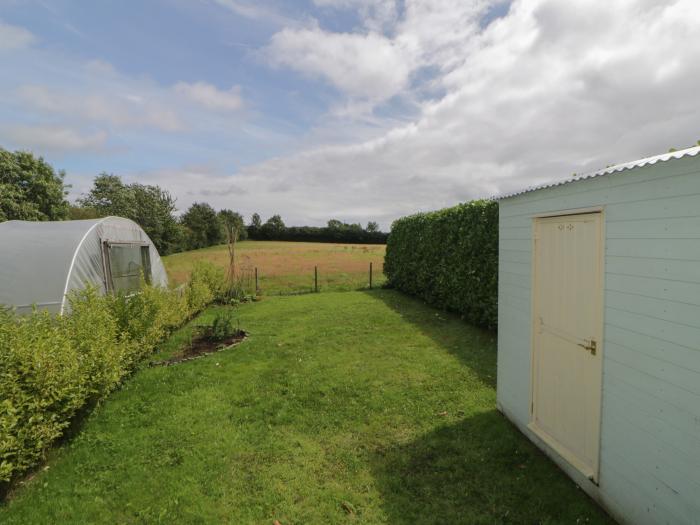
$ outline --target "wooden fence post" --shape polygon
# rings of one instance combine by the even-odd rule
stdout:
[[[255,267],[255,293],[257,297],[259,291],[258,280],[258,269],[259,268]]]
[[[314,288],[316,293],[318,293],[318,271],[317,266],[315,266],[314,271]]]
[[[373,268],[373,264],[371,261],[369,264],[369,287],[370,291],[372,288]]]

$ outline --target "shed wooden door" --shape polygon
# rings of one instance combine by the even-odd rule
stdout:
[[[533,350],[531,427],[543,440],[572,465],[593,480],[597,480],[598,466],[602,377],[602,298],[603,294],[602,273],[602,217],[600,213],[541,218],[535,219],[533,302]]]

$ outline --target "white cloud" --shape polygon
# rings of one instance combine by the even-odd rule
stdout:
[[[434,68],[440,72],[453,69],[463,62],[480,30],[480,18],[493,1],[485,0],[406,0],[401,14],[396,0],[315,0],[316,5],[331,9],[357,11],[363,26],[353,33],[339,33],[321,29],[318,24],[303,28],[286,28],[273,35],[265,53],[271,64],[292,69],[305,74],[322,78],[334,86],[344,95],[369,102],[362,113],[369,113],[378,105],[396,96],[409,96],[416,83],[429,85],[434,78],[433,74],[420,76],[423,69]]]
[[[20,49],[27,47],[34,43],[36,39],[32,33],[26,29],[18,26],[7,24],[0,20],[0,52],[4,51]]]
[[[195,102],[209,109],[227,111],[234,111],[240,109],[243,105],[240,86],[234,86],[230,89],[226,91],[219,90],[214,85],[204,82],[187,83],[183,82],[179,82],[174,87],[175,92],[180,94]]]
[[[321,77],[351,97],[375,101],[384,101],[402,91],[409,81],[410,66],[400,47],[393,41],[377,33],[360,34],[352,33],[336,33],[325,31],[317,27],[303,29],[285,29],[275,34],[266,50],[266,55],[272,64],[279,66],[286,66],[312,76]]]
[[[108,124],[112,126],[124,128],[135,127],[149,127],[170,132],[182,130],[183,124],[178,116],[173,110],[163,107],[156,103],[146,104],[142,98],[129,94],[122,94],[78,93],[55,90],[39,85],[25,85],[18,90],[19,96],[27,105],[41,112],[52,114],[61,114],[73,119],[83,119],[89,121]]]
[[[2,129],[0,133],[4,139],[22,149],[29,148],[40,154],[47,151],[52,152],[83,151],[98,150],[103,147],[107,139],[107,133],[103,131],[91,132],[83,132],[63,126],[45,125],[29,126],[19,125]]]
[[[321,15],[330,15],[328,23],[291,22],[273,36],[262,53],[270,63],[334,86],[338,92],[326,114],[313,121],[313,129],[303,133],[306,124],[286,115],[264,114],[264,89],[255,94],[255,111],[248,111],[236,88],[224,91],[202,81],[177,87],[123,75],[101,62],[80,70],[65,62],[21,83],[35,86],[24,93],[24,114],[8,100],[18,86],[0,78],[9,118],[21,114],[24,124],[40,121],[59,122],[63,128],[12,128],[15,138],[62,148],[99,148],[113,132],[125,149],[134,148],[124,171],[118,167],[123,155],[110,157],[110,170],[173,190],[181,209],[196,200],[266,216],[280,212],[287,223],[324,223],[330,216],[352,221],[379,220],[385,229],[395,217],[514,189],[691,144],[700,138],[698,96],[700,85],[700,4],[695,0],[566,0],[515,0],[507,14],[484,27],[484,14],[502,0],[314,0]],[[270,9],[249,2],[221,0],[251,19]],[[360,22],[352,31],[334,32],[331,24],[355,18]],[[278,156],[245,165],[247,151]],[[42,80],[58,70],[67,72],[49,90]],[[179,127],[186,135],[150,133]],[[17,64],[33,74],[36,66],[25,59]],[[102,125],[102,136],[86,132]],[[190,166],[196,162],[212,162],[214,166]],[[314,103],[327,94],[311,93]],[[299,107],[308,101],[302,92]],[[125,128],[139,128],[130,135]]]
[[[326,78],[344,92],[347,100],[377,93],[379,101],[404,90],[411,94],[425,86],[405,80],[424,67],[432,68],[424,82],[444,95],[420,102],[420,115],[410,123],[395,126],[374,139],[327,147],[319,146],[291,156],[274,159],[243,169],[236,175],[239,181],[251,180],[251,197],[295,218],[295,222],[318,221],[335,214],[351,221],[372,215],[386,225],[397,216],[503,192],[667,150],[694,144],[700,137],[700,108],[696,105],[700,81],[700,39],[694,38],[700,29],[700,4],[695,0],[630,0],[612,3],[589,0],[516,0],[507,15],[483,29],[480,24],[487,2],[408,0],[390,38],[362,30],[353,35],[332,33],[317,29],[283,31],[273,38],[270,48],[279,52],[278,63]],[[375,51],[388,48],[401,50],[394,54]],[[373,83],[367,71],[380,71]],[[372,38],[378,45],[364,45]]]

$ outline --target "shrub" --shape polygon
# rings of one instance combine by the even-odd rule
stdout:
[[[27,316],[15,316],[4,310],[0,323],[0,415],[0,480],[8,480],[14,472],[22,471],[39,461],[48,445],[62,434],[73,416],[89,399],[101,396],[113,389],[126,372],[122,365],[123,356],[132,346],[131,342],[120,337],[116,324],[104,299],[93,290],[87,290],[72,297],[73,311],[70,316],[60,317],[37,311]]]
[[[49,445],[63,433],[77,412],[89,402],[102,397],[118,386],[120,382],[173,329],[221,295],[224,281],[223,271],[208,264],[198,264],[192,274],[192,279],[182,292],[144,285],[140,293],[131,295],[101,295],[92,287],[69,296],[71,311],[63,317],[36,310],[27,316],[20,316],[0,307],[0,482],[6,481],[40,461]],[[217,330],[224,334],[229,328],[230,322],[222,319]]]
[[[39,313],[23,318],[17,318],[4,312],[0,328],[0,438],[0,480],[8,480],[14,472],[24,470],[38,461],[43,450],[62,433],[70,418],[85,401],[87,388],[83,381],[79,355],[59,320],[45,313]]]
[[[152,352],[155,347],[170,331],[180,325],[191,316],[186,297],[167,289],[148,286],[143,286],[140,293],[131,295],[119,294],[106,297],[110,312],[116,323],[121,334],[128,340],[134,343],[133,347],[123,358],[127,366],[139,361],[145,356]]]
[[[399,219],[393,223],[388,241],[384,267],[388,280],[387,284],[407,293],[420,297],[430,304],[459,313],[470,323],[490,329],[497,328],[498,236],[498,203],[491,201],[474,201],[450,208],[428,213],[423,213]]]
[[[215,301],[223,301],[226,290],[226,280],[224,270],[208,261],[196,261],[193,266],[186,292],[188,304],[191,312],[196,312],[202,309],[205,305]]]
[[[223,341],[232,337],[239,332],[237,320],[234,315],[232,310],[229,309],[218,312],[213,321],[210,329],[207,335],[208,339],[215,341]]]

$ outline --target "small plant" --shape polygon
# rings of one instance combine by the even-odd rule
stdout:
[[[218,312],[206,336],[209,339],[217,342],[226,340],[238,334],[240,331],[237,320],[234,315],[232,310],[228,309]]]

